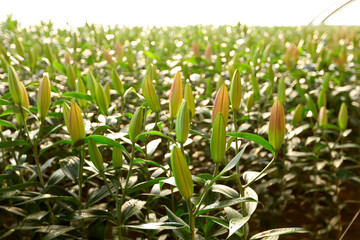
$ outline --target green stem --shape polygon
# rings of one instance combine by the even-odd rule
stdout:
[[[85,155],[84,148],[82,145],[79,150],[79,155],[80,159],[78,171],[79,194],[78,198],[79,204],[79,210],[81,216],[82,214],[82,191],[83,177],[83,173],[84,155]],[[82,236],[85,236],[84,230],[85,230],[84,226],[84,222],[82,218],[81,221],[81,228]]]
[[[187,202],[188,211],[189,215],[189,221],[191,236],[191,240],[194,240],[195,238],[195,219],[192,207],[192,204],[190,199],[189,199],[185,202]]]

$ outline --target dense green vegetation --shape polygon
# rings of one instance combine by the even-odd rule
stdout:
[[[244,25],[215,27],[203,26],[150,28],[106,27],[87,24],[75,29],[55,29],[50,22],[24,29],[19,27],[17,21],[8,18],[0,27],[0,239],[193,239],[339,239],[343,233],[348,240],[360,234],[358,223],[350,224],[359,209],[359,140],[360,127],[359,121],[360,27],[248,27]]]

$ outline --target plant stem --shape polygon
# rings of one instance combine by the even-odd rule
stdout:
[[[191,240],[194,240],[195,238],[195,219],[192,207],[192,204],[190,199],[189,199],[185,202],[187,202],[188,211],[189,215],[189,221],[191,236]]]
[[[340,240],[342,240],[350,228],[352,224],[353,224],[355,220],[358,216],[360,213],[360,209],[359,209],[356,214],[355,214],[353,218],[343,233],[339,239]]]
[[[79,194],[78,198],[79,204],[79,210],[81,216],[82,214],[82,192],[83,176],[83,172],[84,154],[85,156],[84,148],[82,145],[79,150],[79,155],[80,159],[78,171],[79,189]],[[84,236],[84,222],[82,218],[81,220],[81,228],[82,236]]]

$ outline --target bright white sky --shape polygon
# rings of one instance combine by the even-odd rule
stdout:
[[[72,26],[82,26],[85,22],[108,25],[146,26],[181,25],[179,26],[198,24],[211,24],[215,25],[226,24],[234,25],[238,22],[249,25],[275,26],[306,25],[324,10],[331,6],[325,14],[330,12],[347,0],[336,0],[220,0],[216,1],[211,0],[89,0],[20,0],[2,0],[0,6],[0,21],[5,21],[7,14],[12,14],[13,18],[20,21],[22,27],[37,24],[42,20],[48,21],[50,19],[59,27],[63,27],[68,23]],[[330,18],[326,23],[336,25],[360,25],[360,0],[357,0]]]

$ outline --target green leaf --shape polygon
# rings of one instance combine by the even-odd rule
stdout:
[[[118,147],[122,149],[129,159],[130,157],[127,151],[121,144],[116,141],[105,136],[97,135],[91,135],[85,138],[85,143],[89,142],[88,141],[88,139],[93,139],[96,144],[103,144],[109,147]]]
[[[73,230],[76,228],[69,226],[59,226],[59,228],[58,229],[54,229],[50,230],[48,234],[42,239],[44,240],[50,240],[62,235],[63,235],[68,232]]]
[[[13,129],[17,130],[16,126],[11,123],[11,122],[4,120],[0,119],[0,125],[15,128]]]
[[[239,193],[235,190],[232,188],[225,185],[219,184],[214,184],[211,189],[213,192],[217,192],[222,194],[230,198],[237,198],[239,197]]]
[[[275,154],[275,152],[271,144],[263,138],[257,135],[249,133],[243,132],[235,132],[233,133],[227,133],[227,136],[229,136],[233,137],[246,139],[254,142],[257,143],[262,146],[266,149],[270,151],[271,153]]]
[[[58,199],[64,201],[71,202],[77,204],[78,202],[74,197],[66,196],[61,196],[49,194],[43,194],[36,197],[35,197],[23,202],[21,202],[15,205],[21,205],[32,202],[40,200],[51,199]]]
[[[153,185],[158,183],[162,180],[167,179],[167,177],[159,177],[154,179],[142,182],[133,186],[128,190],[128,194],[142,190],[147,190],[145,189]]]
[[[65,175],[62,169],[60,168],[58,169],[54,172],[52,174],[46,184],[46,186],[53,185],[55,185],[62,180],[65,176]]]
[[[60,165],[62,170],[67,177],[73,181],[76,181],[78,175],[79,159],[79,158],[75,156],[71,156],[60,160]]]
[[[89,95],[84,93],[76,92],[66,92],[68,93],[64,93],[60,96],[63,97],[69,97],[78,99],[83,100],[85,100],[95,103],[94,99]]]
[[[229,224],[229,234],[227,238],[229,238],[231,236],[242,227],[243,227],[243,225],[247,223],[251,216],[245,216],[247,217],[234,218],[230,219]]]
[[[190,227],[179,217],[175,214],[169,209],[165,206],[167,214],[169,221],[174,222],[176,222],[185,226],[184,228],[180,229],[173,229],[173,231],[178,238],[185,240],[190,239]]]
[[[255,199],[247,197],[243,198],[240,197],[240,198],[233,199],[217,202],[209,205],[200,210],[198,214],[202,214],[207,212],[210,211],[227,207],[239,204],[239,203],[248,202],[257,202]]]
[[[16,141],[10,141],[4,142],[0,142],[0,148],[6,148],[18,146],[31,146],[30,143],[27,142],[22,140],[18,140]]]
[[[145,132],[138,135],[139,139],[141,136],[150,135],[154,135],[163,137],[169,140],[174,143],[176,143],[176,141],[164,134],[158,131],[148,131],[150,132]]]
[[[125,202],[122,206],[121,211],[122,212],[121,217],[122,215],[121,222],[124,223],[125,223],[127,219],[136,214],[140,212],[142,208],[146,205],[146,203],[148,202],[135,199],[130,199],[130,200]]]
[[[281,228],[269,230],[259,233],[251,237],[250,240],[253,240],[262,238],[272,236],[277,236],[286,234],[299,233],[309,233],[309,231],[303,228],[300,228],[295,227],[291,228]]]
[[[0,191],[0,193],[10,192],[16,190],[22,189],[33,186],[40,186],[40,183],[38,182],[26,182],[28,183],[17,184],[10,187],[5,188],[1,188]]]
[[[191,130],[189,132],[194,135],[200,136],[207,140],[209,142],[210,142],[210,138],[204,134],[200,132],[193,130],[189,129]]]
[[[90,197],[86,204],[86,208],[87,208],[98,202],[106,197],[110,195],[110,194],[106,186],[102,186],[102,187],[94,192]],[[114,188],[114,186],[110,185],[111,188]]]
[[[229,162],[219,174],[215,177],[213,181],[216,181],[218,179],[228,171],[232,169],[232,168],[236,166],[236,165],[240,159],[246,148],[248,144],[246,144],[238,154]]]
[[[4,99],[0,99],[0,105],[14,106],[13,105],[10,101]]]
[[[72,144],[72,141],[70,140],[64,139],[66,140],[61,140],[52,144],[51,145],[46,147],[46,148],[40,150],[39,155],[39,156],[41,155],[45,152],[51,148],[56,146],[59,145]]]
[[[15,214],[20,216],[25,217],[27,213],[24,209],[16,207],[10,206],[0,206],[0,209],[2,209],[10,213]]]
[[[181,224],[176,222],[154,222],[152,223],[147,223],[139,225],[125,225],[124,227],[137,229],[150,230],[167,230],[180,229],[185,227]]]

